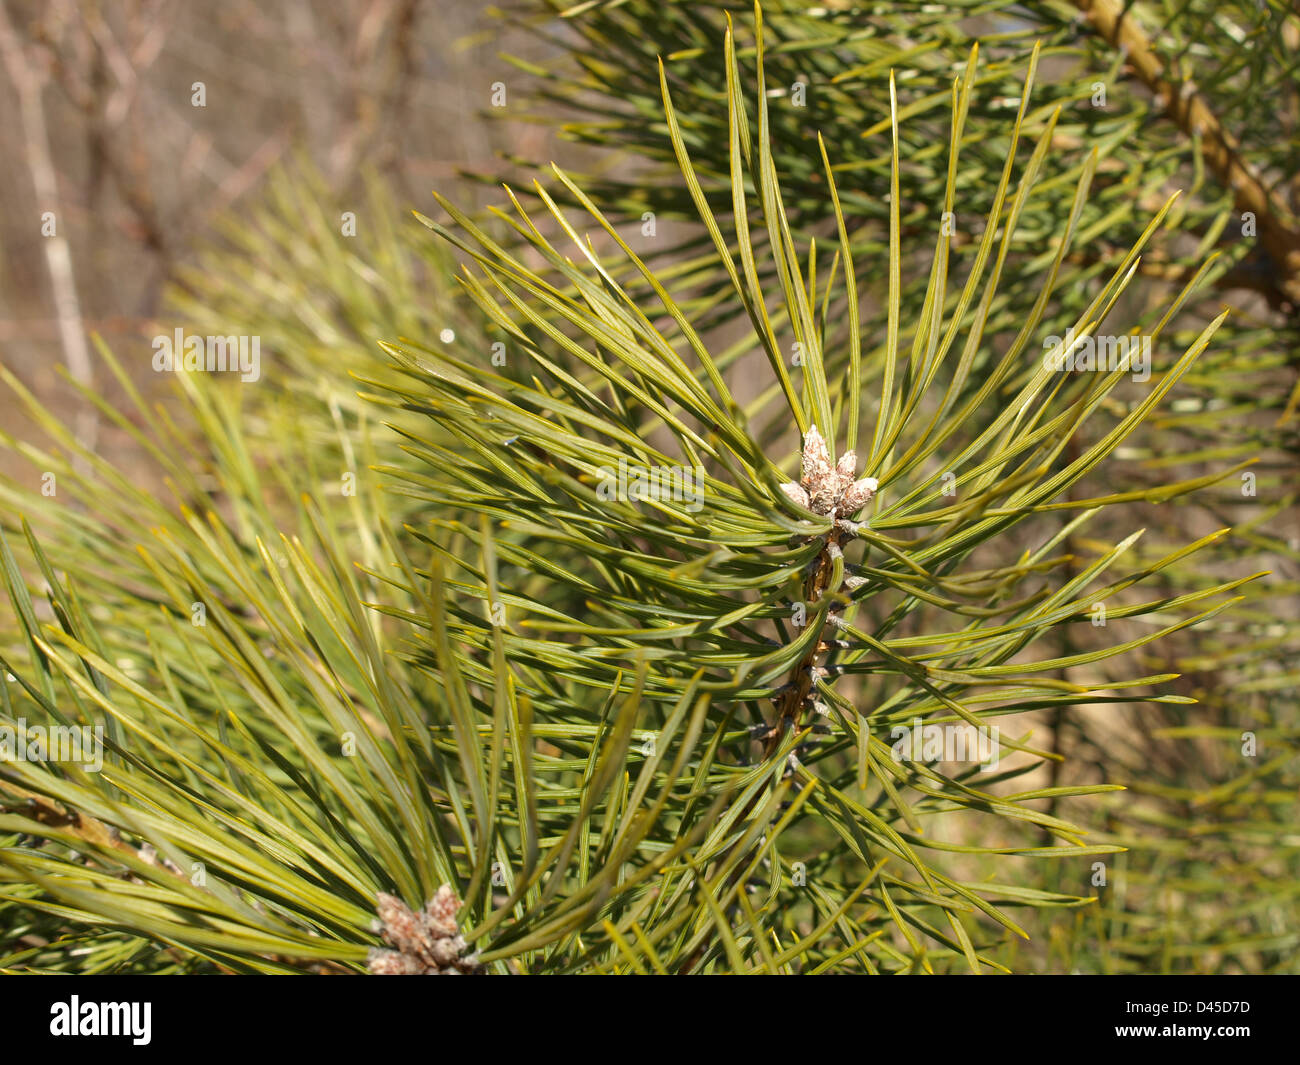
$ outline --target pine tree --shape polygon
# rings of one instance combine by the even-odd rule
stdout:
[[[91,453],[3,372],[58,450],[5,439],[31,466],[27,482],[4,483],[3,573],[15,620],[0,633],[0,713],[16,747],[52,725],[98,729],[104,763],[7,758],[0,766],[0,916],[17,946],[2,961],[8,969],[279,972],[979,972],[1144,965],[1179,927],[1165,966],[1284,968],[1296,913],[1286,889],[1249,896],[1195,928],[1170,916],[1147,877],[1201,899],[1210,839],[1250,822],[1234,875],[1251,886],[1294,866],[1284,788],[1296,730],[1282,714],[1257,731],[1263,754],[1242,773],[1207,756],[1142,802],[1110,779],[1128,773],[1129,712],[1179,723],[1193,701],[1168,663],[1199,653],[1230,684],[1281,685],[1267,664],[1293,633],[1262,641],[1271,587],[1247,563],[1268,534],[1166,518],[1144,533],[1139,515],[1222,508],[1256,443],[1223,432],[1223,367],[1256,373],[1262,337],[1203,307],[1238,262],[1206,261],[1223,198],[1175,196],[1176,159],[1153,139],[1150,167],[1116,168],[1141,111],[1083,113],[1078,79],[1042,76],[1085,25],[1043,20],[972,49],[936,5],[885,4],[874,12],[773,3],[742,25],[707,6],[633,3],[575,10],[582,80],[552,79],[551,99],[604,114],[573,133],[672,164],[676,176],[625,184],[572,176],[560,166],[488,220],[437,197],[446,219],[388,226],[345,244],[313,180],[283,178],[234,250],[212,255],[177,305],[198,327],[261,334],[276,361],[262,389],[178,373],[172,412],[151,411],[103,345],[136,410],[98,409],[141,441],[170,485],[165,499]],[[1233,742],[1242,725],[1227,715],[1186,735]],[[1052,765],[1096,759],[1096,779],[1058,779]],[[1197,839],[1186,808],[1209,800],[1217,822]],[[685,243],[660,246],[657,221],[689,222]],[[1078,358],[1132,336],[1117,364]],[[372,212],[397,219],[378,183]],[[1160,451],[1180,432],[1201,450]],[[1150,286],[1151,247],[1169,268]]]

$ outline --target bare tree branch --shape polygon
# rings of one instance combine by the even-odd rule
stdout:
[[[53,233],[44,238],[43,243],[66,365],[73,380],[87,388],[93,387],[94,375],[84,331],[70,247],[60,228],[56,207],[59,201],[57,176],[53,163],[43,100],[44,79],[28,60],[4,6],[0,4],[0,55],[18,93],[27,160],[39,209],[54,211],[56,221]],[[76,421],[76,439],[87,450],[94,450],[98,427],[97,414],[92,406],[82,403]]]

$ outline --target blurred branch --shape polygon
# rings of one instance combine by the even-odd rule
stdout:
[[[1225,270],[1217,277],[1215,284],[1219,290],[1236,289],[1254,292],[1267,298],[1276,298],[1276,276],[1263,262],[1253,256]],[[1199,267],[1175,262],[1159,252],[1152,252],[1135,264],[1138,275],[1173,285],[1184,286],[1197,275]],[[1093,266],[1097,264],[1118,261],[1113,257],[1124,254],[1120,249],[1100,244],[1100,250],[1072,252],[1065,256],[1065,262],[1082,266]]]
[[[5,8],[0,4],[0,55],[19,96],[20,113],[28,166],[36,195],[38,210],[55,208],[59,198],[57,176],[54,168],[43,101],[44,80],[29,62]],[[55,210],[55,230],[43,240],[66,365],[73,380],[88,388],[93,386],[93,370],[85,338],[69,243],[58,229],[58,214]],[[83,447],[93,451],[97,434],[98,418],[93,408],[82,403],[76,421],[76,437]]]
[[[1164,102],[1167,113],[1188,136],[1198,138],[1200,154],[1219,181],[1232,191],[1237,209],[1255,214],[1261,244],[1279,272],[1272,282],[1274,305],[1284,301],[1294,308],[1300,307],[1300,233],[1283,220],[1281,206],[1274,201],[1263,182],[1241,155],[1234,139],[1223,128],[1191,81],[1179,85],[1165,78],[1163,65],[1146,34],[1128,14],[1128,5],[1120,0],[1076,0],[1079,8],[1106,42],[1122,51],[1142,82]]]

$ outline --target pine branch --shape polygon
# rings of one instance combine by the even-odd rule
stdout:
[[[1300,231],[1284,221],[1284,209],[1241,153],[1238,143],[1219,121],[1192,82],[1176,82],[1166,77],[1164,66],[1154,50],[1152,41],[1128,12],[1129,5],[1121,0],[1077,0],[1077,4],[1101,37],[1121,51],[1146,87],[1163,101],[1167,114],[1189,138],[1198,137],[1202,158],[1221,183],[1232,192],[1237,210],[1255,214],[1260,242],[1275,265],[1277,273],[1271,280],[1275,301],[1284,300],[1292,309],[1300,307]]]

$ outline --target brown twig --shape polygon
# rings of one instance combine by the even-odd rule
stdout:
[[[872,498],[879,484],[871,477],[855,481],[856,455],[850,449],[832,468],[827,447],[816,426],[812,426],[804,438],[800,482],[780,485],[783,492],[798,505],[832,521],[831,527],[824,535],[820,551],[810,565],[801,590],[806,609],[814,611],[829,591],[837,560],[843,559],[843,544],[857,535],[857,528],[850,519]],[[776,716],[763,735],[763,761],[772,760],[788,730],[798,730],[808,708],[814,704],[813,692],[823,656],[834,645],[827,639],[828,629],[835,631],[834,615],[828,610],[816,639],[811,641],[776,698]],[[677,970],[682,975],[691,972],[708,951],[711,941],[705,938]],[[737,821],[743,823],[757,804],[761,793],[755,793],[740,811]],[[727,893],[735,888],[743,873],[743,858],[728,878]],[[730,861],[740,843],[739,839],[724,852],[714,867],[722,868]]]
[[[815,679],[814,675],[823,654],[831,647],[823,638],[813,641],[792,672],[789,681],[779,696],[776,719],[766,737],[763,758],[770,759],[775,753],[787,729],[798,729],[803,713],[810,703]],[[813,564],[803,587],[804,601],[811,611],[825,594],[832,573],[835,552],[842,549],[842,540],[845,535],[837,528],[829,532],[825,544]]]
[[[1076,0],[1077,6],[1101,37],[1124,52],[1130,65],[1146,87],[1163,101],[1167,114],[1187,136],[1200,136],[1200,152],[1211,173],[1232,192],[1237,210],[1254,214],[1261,245],[1278,272],[1273,281],[1274,292],[1293,308],[1300,307],[1300,232],[1286,222],[1282,206],[1275,201],[1261,179],[1242,157],[1235,139],[1224,129],[1192,82],[1177,83],[1165,76],[1164,66],[1144,31],[1127,12],[1128,5],[1120,0]]]
[[[59,200],[58,182],[54,165],[43,100],[44,78],[29,60],[4,6],[0,4],[0,55],[18,94],[21,124],[26,145],[26,156],[39,210],[54,210]],[[68,223],[56,213],[55,233],[43,237],[44,253],[50,279],[66,366],[73,380],[87,388],[93,387],[93,369],[84,331],[70,247],[61,229]],[[81,403],[76,420],[76,439],[84,449],[94,451],[99,419],[92,405]],[[78,469],[88,469],[88,464],[78,456]]]

